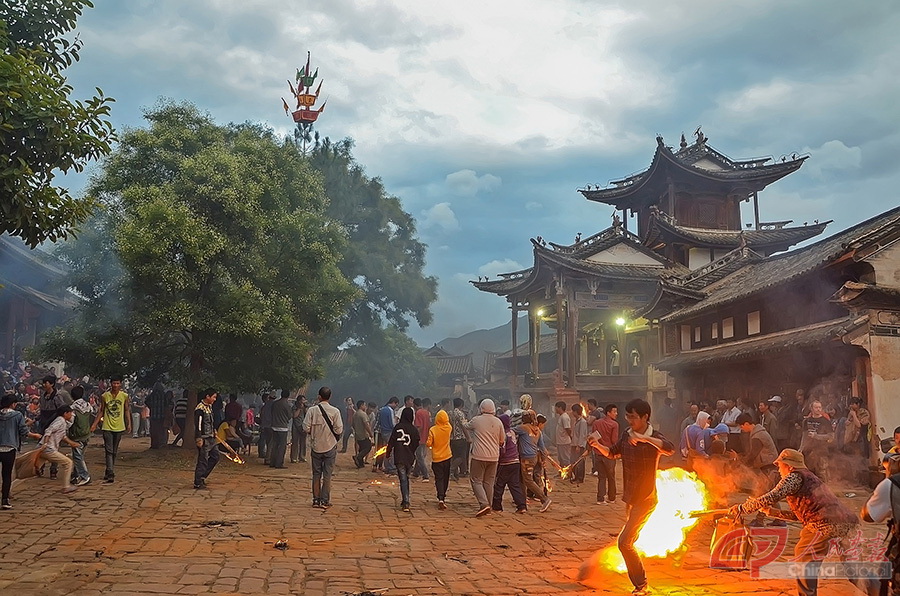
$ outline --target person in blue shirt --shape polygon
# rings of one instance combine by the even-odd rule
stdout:
[[[376,422],[376,450],[386,446],[389,439],[397,422],[396,417],[396,409],[399,405],[399,400],[396,396],[392,396],[388,401],[386,405],[379,410]],[[373,464],[375,468],[382,467],[386,474],[392,474],[396,473],[396,469],[391,458],[387,456],[375,457]]]

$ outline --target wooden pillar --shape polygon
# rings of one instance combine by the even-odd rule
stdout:
[[[513,390],[517,389],[518,381],[518,367],[517,340],[518,312],[517,303],[514,299],[511,307],[512,317],[511,321],[512,337],[512,386]]]
[[[668,214],[674,218],[675,216],[674,208],[675,198],[674,184],[671,178],[668,178],[667,181],[668,205]]]
[[[623,227],[624,231],[628,232],[628,212],[627,208],[623,208],[622,211],[622,217]]]
[[[536,332],[537,310],[533,305],[529,305],[528,314],[529,338],[529,356],[531,373],[536,377],[537,375],[537,366],[538,340]]]
[[[556,327],[557,343],[557,367],[561,379],[564,378],[564,366],[563,351],[564,341],[563,332],[564,318],[562,310],[563,308],[563,291],[561,283],[557,288],[556,295],[556,303],[557,323]]]
[[[753,196],[754,218],[755,226],[755,230],[759,230],[760,228],[759,206],[758,203],[758,192],[754,191]]]
[[[577,342],[578,312],[574,297],[574,289],[570,287],[567,294],[566,311],[566,343],[568,355],[569,388],[577,388],[577,380],[578,366],[577,361],[578,357]]]

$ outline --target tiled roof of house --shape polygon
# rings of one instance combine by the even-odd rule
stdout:
[[[830,263],[861,245],[876,242],[884,238],[900,233],[900,206],[813,244],[757,261],[748,263],[711,284],[703,287],[706,298],[664,316],[662,320],[673,321],[681,320],[750,296],[776,286],[787,283]]]
[[[757,357],[769,357],[778,352],[809,348],[821,348],[824,343],[831,341],[839,341],[842,336],[865,324],[869,318],[864,316],[856,319],[848,317],[813,324],[780,332],[757,336],[742,340],[703,348],[685,351],[656,363],[656,367],[662,370],[670,370],[685,366],[698,366],[711,365],[728,361],[751,360]]]

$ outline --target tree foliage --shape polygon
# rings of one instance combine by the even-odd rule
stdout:
[[[354,282],[359,290],[358,296],[342,320],[340,332],[335,336],[335,346],[350,340],[367,344],[368,338],[381,333],[388,324],[401,331],[406,330],[412,318],[421,326],[427,326],[432,320],[430,306],[436,298],[437,280],[424,274],[426,246],[416,238],[415,219],[403,209],[399,199],[387,193],[379,178],[369,178],[352,156],[352,142],[348,139],[333,144],[327,139],[310,151],[310,159],[314,167],[321,171],[329,201],[328,215],[343,224],[348,233],[348,244],[339,267],[345,277]]]
[[[164,103],[145,113],[150,128],[127,131],[88,191],[105,207],[61,253],[72,269],[71,286],[86,299],[74,324],[49,335],[39,348],[41,357],[59,357],[90,373],[137,372],[151,378],[164,372],[173,380],[195,389],[208,382],[232,390],[257,390],[263,387],[298,387],[308,378],[322,375],[311,358],[318,341],[335,326],[355,292],[336,265],[347,240],[341,227],[326,217],[327,201],[319,178],[292,142],[278,140],[270,130],[251,124],[220,126],[189,104]]]
[[[332,350],[339,346],[350,346],[341,362],[353,362],[352,366],[337,364],[328,367],[328,376],[342,392],[346,389],[360,397],[419,391],[434,385],[436,373],[405,333],[412,319],[422,326],[430,324],[432,317],[430,306],[436,298],[437,280],[424,273],[426,246],[417,239],[414,217],[404,211],[398,198],[387,193],[380,179],[368,177],[352,155],[352,142],[347,139],[334,144],[328,138],[316,144],[309,154],[310,161],[322,174],[328,199],[328,215],[344,225],[349,239],[340,266],[343,275],[357,286],[358,293],[326,348]]]
[[[107,119],[112,98],[105,97],[98,87],[96,95],[84,101],[71,99],[72,87],[67,84],[63,70],[78,60],[82,42],[65,37],[73,30],[84,8],[94,6],[87,0],[7,0],[0,5],[0,148],[3,163],[0,167],[0,231],[19,236],[33,247],[43,241],[66,237],[74,225],[88,218],[93,206],[92,199],[72,197],[66,189],[52,186],[56,172],[82,171],[86,164],[109,153],[114,136],[113,127]]]
[[[423,356],[422,352],[406,334],[395,326],[389,326],[381,332],[368,336],[366,343],[352,346],[341,352],[337,361],[328,367],[328,380],[343,395],[349,395],[382,403],[383,399],[391,395],[427,395],[436,388],[437,371],[433,362]]]

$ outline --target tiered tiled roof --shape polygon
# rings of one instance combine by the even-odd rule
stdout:
[[[430,359],[435,363],[438,375],[470,375],[474,372],[473,355],[474,354],[470,353],[465,355],[457,356],[434,357]]]
[[[644,243],[651,247],[660,242],[680,242],[697,248],[727,248],[731,249],[741,246],[746,246],[767,255],[788,249],[794,245],[814,237],[822,233],[831,221],[795,227],[784,227],[772,229],[746,230],[728,230],[693,228],[679,225],[667,215],[651,208],[652,215]]]
[[[477,289],[501,295],[506,295],[534,290],[537,284],[545,283],[547,275],[561,269],[591,278],[603,278],[616,281],[655,281],[662,277],[688,273],[688,269],[679,264],[670,262],[663,257],[651,251],[640,243],[638,237],[617,225],[571,245],[553,244],[532,238],[534,261],[534,266],[523,270],[502,274],[499,280],[479,281],[471,282]],[[589,258],[613,247],[618,244],[626,244],[632,249],[650,257],[655,264],[621,264],[594,260]]]
[[[644,171],[614,182],[610,188],[596,189],[587,188],[579,190],[587,199],[612,205],[618,209],[629,208],[636,209],[649,205],[664,193],[670,174],[680,179],[701,184],[712,182],[738,186],[748,193],[761,190],[773,182],[799,169],[808,156],[793,155],[789,161],[786,157],[781,163],[775,162],[769,164],[770,158],[743,160],[733,160],[706,144],[706,138],[701,136],[701,140],[676,152],[664,144],[662,137],[657,137],[658,145],[651,165]],[[702,160],[715,164],[715,169],[697,164]]]
[[[746,264],[702,289],[706,297],[691,305],[686,306],[663,317],[666,321],[678,321],[747,297],[757,293],[789,282],[820,267],[825,266],[860,247],[890,241],[900,236],[900,206],[815,243],[795,250]]]

